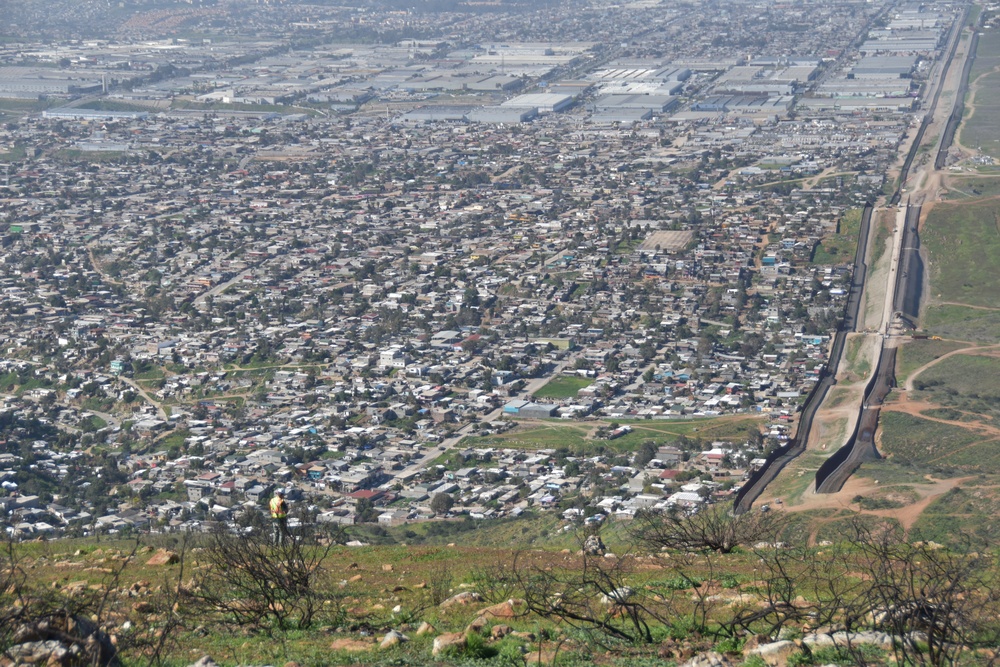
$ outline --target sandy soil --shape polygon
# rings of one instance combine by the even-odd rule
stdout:
[[[848,434],[852,432],[859,415],[859,407],[863,399],[865,384],[876,365],[879,351],[877,337],[860,334],[849,334],[846,347],[850,347],[852,341],[862,339],[862,344],[857,354],[856,363],[864,359],[868,359],[868,371],[863,377],[850,367],[845,356],[838,368],[837,383],[815,416],[808,440],[810,451],[818,451],[831,454],[845,444]],[[835,407],[826,407],[832,395],[839,399]]]
[[[859,327],[872,330],[877,330],[881,327],[886,291],[888,287],[889,265],[892,254],[892,244],[887,244],[884,251],[875,261],[870,263],[869,272],[864,291],[864,299],[859,320]]]

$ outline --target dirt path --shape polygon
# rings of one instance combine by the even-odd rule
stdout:
[[[924,411],[948,407],[925,401],[912,400],[901,394],[898,401],[883,406],[882,411],[903,413],[926,420],[982,433],[985,439],[1000,438],[1000,428],[981,422],[970,422],[945,419],[926,415]],[[975,413],[957,410],[963,414],[977,416]]]
[[[936,480],[934,484],[930,486],[926,496],[914,503],[898,509],[890,510],[875,510],[869,511],[859,510],[861,513],[899,521],[904,530],[909,531],[916,521],[928,506],[941,496],[958,486],[974,478],[974,476],[944,480]]]
[[[102,265],[96,261],[92,244],[87,244],[87,251],[89,259],[93,268],[101,277],[105,282],[116,285],[122,285],[122,282],[113,278],[104,270]]]
[[[158,415],[161,419],[166,420],[168,416],[162,404],[154,399],[146,390],[137,383],[131,379],[123,376],[119,376],[120,380],[134,389],[143,399],[156,408]]]
[[[914,381],[918,376],[929,368],[957,354],[967,354],[974,353],[981,350],[995,350],[1000,348],[1000,345],[993,344],[993,345],[978,346],[963,348],[949,352],[927,363],[911,372],[908,377],[905,384],[905,391],[913,391],[913,385]]]
[[[974,305],[957,302],[945,301],[936,301],[934,305],[947,305],[963,307],[971,309],[979,310],[996,311],[1000,311],[1000,308]]]
[[[927,475],[927,483],[910,485],[920,497],[916,502],[901,508],[885,510],[862,510],[852,499],[858,495],[869,494],[882,488],[876,480],[854,476],[848,479],[841,491],[835,494],[803,494],[800,503],[792,507],[771,506],[789,512],[798,512],[820,510],[846,510],[855,513],[897,520],[905,530],[909,530],[927,507],[936,499],[960,485],[972,480],[975,476],[939,480]],[[817,533],[822,525],[836,520],[836,518],[820,519],[811,532],[810,543],[814,544]]]

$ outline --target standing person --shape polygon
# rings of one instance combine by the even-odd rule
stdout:
[[[272,521],[273,533],[272,531],[273,543],[277,546],[283,546],[288,536],[287,518],[288,508],[287,503],[284,498],[284,490],[279,488],[275,490],[274,494],[269,504]]]

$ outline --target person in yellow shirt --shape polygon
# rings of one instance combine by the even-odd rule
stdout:
[[[272,522],[272,533],[273,543],[277,546],[281,546],[285,544],[289,536],[287,522],[288,506],[284,496],[284,490],[279,488],[275,490],[274,495],[271,499],[269,505]]]

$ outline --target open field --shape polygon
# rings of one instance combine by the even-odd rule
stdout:
[[[532,450],[550,448],[556,449],[563,448],[582,453],[604,450],[617,451],[634,451],[646,441],[662,444],[670,443],[682,438],[702,440],[707,444],[715,440],[745,440],[753,430],[758,430],[762,419],[751,417],[727,417],[689,420],[619,420],[614,423],[631,425],[633,431],[612,440],[597,438],[593,435],[599,427],[607,427],[611,422],[566,422],[555,420],[547,420],[519,422],[515,429],[499,435],[470,437],[463,440],[463,446],[484,447],[519,448]]]
[[[917,521],[914,527],[929,539],[944,543],[952,542],[962,534],[970,535],[980,539],[992,539],[1000,528],[1000,488],[996,484],[996,480],[976,478],[954,489],[938,498],[927,507]]]
[[[276,104],[261,104],[227,103],[218,102],[206,103],[197,102],[186,98],[175,98],[171,108],[180,109],[213,110],[218,111],[248,111],[258,113],[297,114],[307,114],[311,116],[322,115],[319,110],[307,107]]]
[[[914,377],[912,382],[916,398],[960,411],[956,420],[962,420],[963,413],[972,419],[977,415],[995,420],[1000,419],[1000,358],[993,356],[984,356],[969,354],[956,354],[930,367]]]
[[[849,209],[838,222],[837,232],[821,239],[815,248],[811,262],[815,264],[847,264],[853,262],[857,249],[858,235],[860,234],[862,213],[862,209]]]
[[[895,223],[896,211],[889,209],[878,209],[872,221],[868,255],[868,270],[864,292],[864,300],[859,316],[859,327],[876,328],[880,325],[892,251],[891,245],[892,233]]]
[[[985,154],[1000,159],[1000,72],[991,72],[982,76],[975,81],[975,89],[972,96],[973,109],[971,115],[963,122],[959,136],[961,144],[968,148],[978,150]]]
[[[924,340],[910,340],[898,348],[895,371],[897,384],[902,385],[913,371],[949,352],[966,347],[963,343],[952,341],[936,341],[928,339]]]
[[[539,399],[552,398],[558,399],[571,398],[575,398],[579,390],[593,384],[593,380],[585,377],[569,376],[559,376],[551,380],[547,383],[539,390],[534,393],[535,398]]]
[[[947,176],[945,181],[947,192],[943,197],[949,201],[959,201],[980,198],[1000,196],[1000,176],[976,175],[963,176],[959,175]]]
[[[937,475],[949,475],[973,473],[1000,473],[1000,443],[993,441],[991,437],[963,427],[937,422],[900,412],[888,411],[880,415],[881,437],[881,449],[893,462],[921,467]]]
[[[41,111],[55,105],[57,101],[51,100],[42,100],[44,101],[15,98],[0,98],[0,121],[12,120],[29,113]]]
[[[989,200],[962,204],[940,203],[934,206],[923,225],[921,238],[930,255],[930,291],[932,302],[948,302],[987,307],[1000,307],[1000,274],[997,270],[997,259],[1000,255],[1000,200]]]
[[[1000,66],[1000,34],[996,31],[985,31],[980,34],[975,59],[969,74],[969,79],[970,83],[976,81],[976,79]]]
[[[786,505],[793,507],[800,504],[805,493],[812,488],[815,478],[815,473],[829,455],[813,451],[807,451],[789,464],[766,490],[762,498],[781,498]]]
[[[994,400],[1000,404],[1000,357],[964,353],[951,356],[928,368],[919,374],[914,380],[915,389],[938,393],[946,391],[949,395]]]
[[[1000,343],[1000,310],[992,310],[972,308],[959,305],[941,305],[927,307],[924,317],[925,328],[930,333],[948,339],[978,343]]]
[[[155,109],[155,105],[131,103],[123,101],[103,99],[95,100],[79,105],[77,108],[101,111],[124,112],[148,112]]]
[[[855,334],[848,334],[845,345],[843,361],[838,369],[838,382],[845,383],[855,383],[867,380],[872,370],[872,365],[875,357],[878,353],[875,337]],[[827,407],[835,407],[829,401]]]

